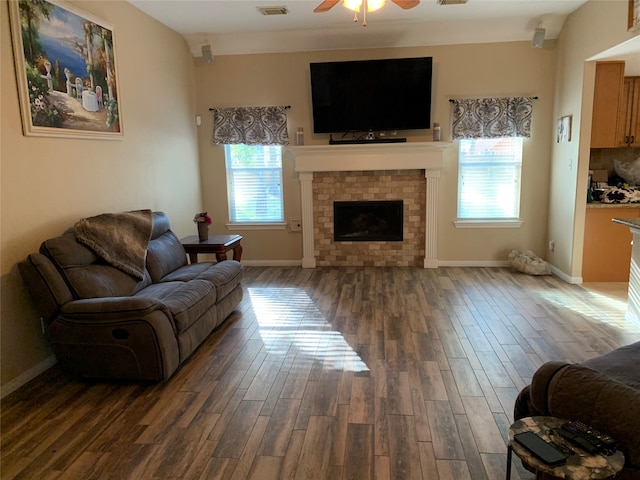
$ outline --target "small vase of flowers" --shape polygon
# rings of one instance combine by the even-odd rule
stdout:
[[[196,213],[193,220],[196,224],[198,229],[198,233],[199,241],[206,241],[209,235],[208,232],[209,226],[212,222],[211,216],[206,212]]]

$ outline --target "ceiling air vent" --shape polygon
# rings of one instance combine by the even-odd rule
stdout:
[[[437,0],[437,3],[440,5],[451,5],[466,4],[468,0]]]
[[[257,7],[260,12],[264,15],[270,16],[271,15],[285,15],[289,12],[285,6],[274,6],[272,7]]]

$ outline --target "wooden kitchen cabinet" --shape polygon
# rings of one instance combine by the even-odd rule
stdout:
[[[586,208],[585,229],[583,252],[582,276],[583,282],[629,282],[630,263],[632,250],[632,234],[627,227],[613,222],[612,218],[635,218],[640,217],[640,206],[638,208],[630,207],[615,208],[617,207]]]
[[[591,138],[591,148],[618,148],[618,138],[619,134],[618,125],[619,114],[623,98],[625,61],[611,61],[609,62],[596,62],[596,69]]]
[[[640,147],[640,77],[624,77],[623,93],[618,120],[618,147]]]

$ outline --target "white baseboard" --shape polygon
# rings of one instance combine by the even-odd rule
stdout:
[[[497,260],[489,261],[455,260],[438,260],[438,266],[447,267],[507,267],[510,265],[508,261],[499,261]]]
[[[507,267],[510,265],[508,261],[475,261],[439,260],[435,260],[431,259],[427,262],[425,259],[425,268],[435,268],[439,266],[446,267]],[[304,266],[304,262],[300,260],[242,260],[242,263],[247,266],[271,267],[269,266],[277,267]],[[307,267],[308,268],[314,268],[316,265]]]
[[[56,357],[52,355],[17,377],[1,387],[0,398],[3,398],[13,392],[53,366],[57,363]]]
[[[485,261],[463,260],[430,260],[428,266],[425,260],[425,268],[448,267],[509,267],[511,263],[507,260],[491,260]],[[313,266],[309,265],[302,265],[306,262],[299,260],[243,260],[242,263],[247,266],[272,267],[289,267],[302,266],[306,268],[315,268],[315,263]],[[560,278],[564,281],[571,284],[579,284],[583,283],[582,277],[572,277],[566,274],[556,267],[549,264],[552,274]]]
[[[435,268],[439,266],[446,267],[507,267],[510,265],[508,261],[480,261],[464,260],[460,261],[456,260],[440,260],[430,259],[425,261],[425,268]],[[305,262],[300,260],[242,260],[242,263],[247,266],[254,266],[267,267],[271,266],[276,267],[303,266]],[[315,266],[308,265],[307,268],[314,268]]]
[[[582,277],[572,277],[566,274],[562,271],[556,267],[552,265],[550,265],[551,270],[553,274],[557,276],[566,282],[572,284],[581,284],[584,282],[583,281]]]
[[[242,264],[248,266],[254,266],[267,267],[271,266],[276,267],[286,267],[301,266],[301,260],[242,260]]]

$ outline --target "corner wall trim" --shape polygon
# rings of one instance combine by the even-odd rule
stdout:
[[[1,387],[0,398],[3,398],[12,393],[35,378],[39,375],[55,365],[57,360],[53,354],[44,360]]]
[[[581,284],[584,282],[583,281],[582,277],[573,277],[568,275],[556,267],[550,264],[549,265],[553,274],[557,276],[566,282],[572,284]]]

